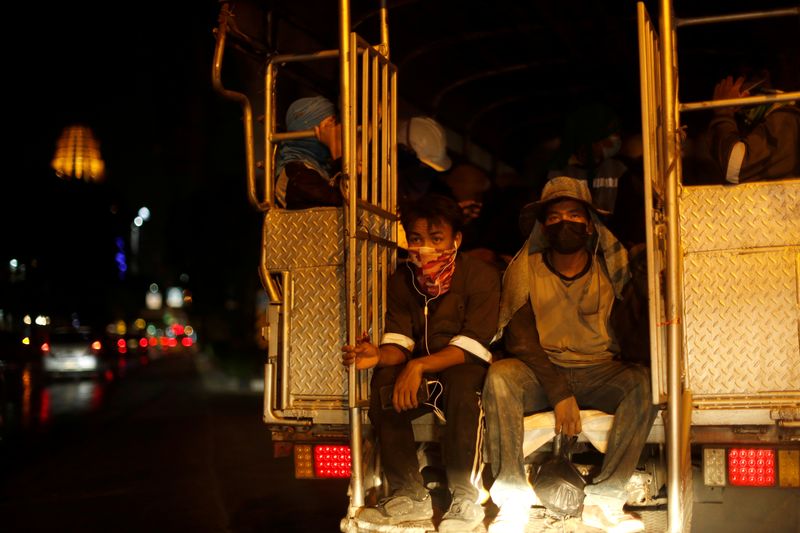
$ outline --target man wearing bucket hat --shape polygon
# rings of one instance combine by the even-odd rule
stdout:
[[[490,527],[489,532],[524,532],[530,507],[537,499],[526,478],[523,453],[523,415],[553,408],[555,416],[555,432],[573,436],[581,432],[580,408],[595,409],[616,414],[601,472],[587,485],[582,520],[587,525],[610,532],[643,531],[643,522],[622,511],[627,498],[624,487],[636,467],[657,410],[651,405],[649,369],[622,359],[628,340],[617,338],[615,316],[628,303],[631,287],[646,288],[646,283],[631,284],[632,266],[626,250],[597,217],[605,212],[595,206],[585,181],[563,176],[554,178],[545,185],[540,200],[527,206],[522,218],[534,221],[528,240],[509,265],[504,275],[499,327],[508,357],[491,364],[483,392],[488,457],[495,479],[489,492],[500,511]],[[647,271],[634,268],[637,278]]]

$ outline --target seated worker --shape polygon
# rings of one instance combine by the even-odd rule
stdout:
[[[561,143],[552,162],[547,176],[548,180],[560,176],[569,176],[587,181],[596,205],[610,215],[615,212],[620,180],[628,169],[616,156],[622,145],[622,128],[621,119],[613,109],[602,103],[596,102],[578,106],[570,111],[566,117],[561,138]]]
[[[488,530],[492,532],[524,532],[535,496],[525,476],[523,451],[523,416],[540,410],[554,409],[556,432],[572,436],[581,432],[580,408],[600,410],[616,414],[601,472],[586,487],[582,523],[606,531],[643,531],[643,522],[622,511],[627,498],[624,487],[635,469],[657,411],[651,403],[649,368],[620,359],[630,344],[615,333],[616,317],[634,286],[646,300],[646,269],[638,268],[633,278],[626,250],[599,219],[585,180],[557,176],[545,185],[540,200],[530,205],[538,217],[528,240],[509,265],[504,275],[499,324],[508,357],[494,362],[489,369],[483,394],[488,458],[495,479],[489,493],[500,511]],[[646,324],[647,314],[640,318]],[[647,344],[638,342],[637,349]]]
[[[774,180],[800,177],[800,109],[792,102],[767,103],[738,109],[729,107],[715,109],[713,118],[709,125],[710,146],[713,158],[720,166],[726,181],[734,184],[756,180]],[[714,100],[741,98],[757,94],[780,93],[769,87],[769,74],[764,70],[758,77],[745,81],[744,76],[734,80],[731,75],[717,83],[714,90]]]
[[[437,195],[427,195],[405,206],[401,221],[407,232],[409,261],[395,270],[388,283],[388,296],[384,335],[378,347],[366,340],[342,348],[344,365],[355,364],[358,369],[375,368],[372,378],[369,415],[378,437],[381,461],[390,489],[390,496],[374,507],[363,508],[357,517],[360,521],[381,525],[393,525],[409,521],[430,519],[433,515],[432,500],[423,483],[411,424],[413,419],[431,410],[445,420],[442,451],[452,503],[443,516],[438,532],[469,531],[483,521],[484,511],[479,503],[481,410],[480,396],[491,355],[487,347],[496,331],[500,293],[500,277],[497,271],[483,262],[458,253],[461,238],[462,213],[455,200]],[[430,396],[422,405],[417,395],[424,377],[428,380]]]
[[[316,138],[307,138],[282,142],[278,150],[275,167],[275,197],[278,206],[289,209],[300,209],[321,206],[341,206],[343,201],[340,185],[342,175],[339,171],[341,166],[341,128],[337,120],[333,103],[321,96],[299,98],[289,106],[286,116],[286,127],[289,132],[315,129]]]

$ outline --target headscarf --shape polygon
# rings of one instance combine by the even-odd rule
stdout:
[[[529,255],[542,252],[549,247],[542,223],[537,221],[528,239],[510,263],[504,274],[497,339],[516,312],[529,301],[531,286],[529,263]],[[627,252],[624,247],[604,225],[593,210],[589,209],[589,214],[595,227],[596,235],[590,244],[592,249],[599,247],[599,260],[608,275],[617,298],[622,298],[622,289],[631,277],[629,269]]]
[[[329,179],[329,163],[331,156],[330,152],[326,146],[315,138],[308,138],[283,142],[279,148],[275,168],[275,177],[279,177],[287,163],[294,161],[299,161],[314,169],[325,179]],[[300,131],[312,129],[328,117],[336,114],[334,104],[324,96],[304,97],[295,101],[289,106],[286,116],[287,131]]]

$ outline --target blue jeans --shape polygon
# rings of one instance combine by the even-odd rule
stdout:
[[[649,369],[639,365],[614,360],[585,368],[557,368],[568,383],[581,409],[596,409],[615,415],[601,472],[586,489],[587,493],[600,494],[624,501],[626,497],[624,488],[636,467],[657,412],[651,401]],[[523,450],[523,416],[551,408],[543,387],[530,367],[516,358],[499,360],[491,365],[485,382],[483,398],[486,420],[486,442],[488,457],[495,480],[490,493],[495,504],[500,505],[509,500],[526,501],[530,496],[530,487],[525,476]]]

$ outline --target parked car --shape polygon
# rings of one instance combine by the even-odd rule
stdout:
[[[96,334],[89,328],[54,328],[43,343],[39,346],[42,356],[43,364],[45,373],[51,376],[70,375],[98,375],[104,372],[108,366],[105,355],[108,349],[104,344],[102,335]]]

